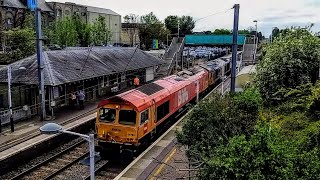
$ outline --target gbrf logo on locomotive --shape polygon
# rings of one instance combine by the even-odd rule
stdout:
[[[178,106],[182,105],[183,104],[188,101],[188,93],[187,88],[184,88],[179,91],[178,92]]]

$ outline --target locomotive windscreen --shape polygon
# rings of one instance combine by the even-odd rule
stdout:
[[[151,84],[147,84],[142,86],[136,89],[139,91],[147,95],[151,95],[163,89],[164,89],[164,88],[154,83],[149,83]]]

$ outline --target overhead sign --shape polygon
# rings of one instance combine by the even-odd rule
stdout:
[[[157,39],[153,39],[153,49],[158,49],[158,40]]]
[[[29,9],[33,11],[36,10],[37,6],[37,0],[27,0],[27,4],[28,8]]]

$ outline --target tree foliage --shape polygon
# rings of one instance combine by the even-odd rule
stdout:
[[[165,25],[168,30],[171,30],[169,31],[173,34],[177,34],[178,32],[178,25],[179,17],[175,15],[169,15],[171,16],[167,16],[165,19]]]
[[[7,64],[16,61],[34,54],[36,52],[35,45],[35,32],[33,29],[29,28],[26,28],[22,29],[15,29],[7,31],[4,31],[4,33],[6,48],[5,52],[2,54],[0,54],[1,64]]]
[[[267,46],[265,50],[266,54],[264,56],[262,62],[258,66],[256,80],[261,93],[266,99],[274,99],[277,92],[281,89],[295,88],[300,85],[310,82],[315,83],[317,77],[320,60],[320,40],[312,35],[311,33],[303,29],[292,29],[281,37],[276,39],[271,45]]]
[[[88,24],[82,21],[81,21],[79,17],[75,15],[71,17],[66,17],[62,19],[58,20],[54,23],[53,28],[48,29],[46,32],[51,44],[57,44],[61,46],[78,46],[76,45],[85,46],[94,45],[98,46],[107,44],[111,38],[111,32],[107,29],[105,17],[99,16],[93,24]]]
[[[255,133],[249,137],[243,136],[244,135],[234,137],[229,140],[228,144],[220,146],[212,152],[207,160],[200,176],[204,179],[317,179],[320,175],[320,165],[319,148],[315,147],[308,151],[303,151],[300,147],[304,146],[306,142],[300,142],[294,139],[289,139],[285,137],[276,129],[265,123],[261,123],[256,129]]]
[[[208,156],[209,150],[227,142],[230,137],[241,134],[250,135],[254,125],[258,116],[258,112],[261,102],[259,93],[255,90],[248,90],[248,92],[243,93],[232,96],[221,97],[220,95],[214,95],[212,99],[207,102],[202,103],[197,107],[195,109],[186,122],[183,127],[182,133],[178,134],[178,141],[187,146],[192,150],[188,152],[191,157],[196,158],[200,158],[198,155]]]
[[[183,16],[179,18],[180,30],[180,34],[185,35],[190,34],[192,33],[194,28],[195,28],[195,23],[194,19],[190,16]]]
[[[65,17],[65,18],[57,20],[54,24],[53,31],[53,33],[49,34],[54,36],[50,38],[54,44],[57,44],[61,46],[76,46],[78,43],[78,33],[76,29],[76,24],[73,18],[69,17]]]
[[[232,34],[232,31],[227,29],[215,29],[213,32],[213,34],[218,35],[228,35]]]
[[[98,18],[93,24],[91,29],[92,33],[92,38],[94,45],[102,45],[106,44],[110,41],[111,37],[111,33],[107,28],[105,21],[105,17],[99,16]]]
[[[152,12],[148,14],[140,17],[140,22],[145,25],[139,28],[140,35],[139,33],[141,43],[143,43],[146,47],[148,49],[151,47],[153,38],[154,39],[157,39],[161,41],[165,41],[166,39],[167,34],[170,34],[170,32],[166,29],[164,25],[156,16],[153,12]]]

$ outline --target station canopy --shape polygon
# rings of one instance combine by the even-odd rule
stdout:
[[[94,78],[112,74],[123,73],[134,70],[143,69],[151,67],[159,66],[164,63],[164,61],[149,54],[137,48],[109,47],[95,47],[93,48],[68,48],[63,50],[53,51],[46,51],[43,53],[44,73],[44,84],[47,86],[55,86],[72,82]],[[12,83],[33,84],[38,84],[38,73],[37,56],[35,55],[15,62],[9,65],[12,67]],[[0,83],[7,82],[7,67],[2,67],[0,70]],[[24,70],[19,70],[22,66]]]
[[[208,45],[232,45],[233,41],[233,36],[231,35],[186,35],[185,37],[185,41],[186,45],[195,45],[199,46]],[[238,38],[238,45],[242,45],[245,43],[246,37],[247,36],[239,35]]]

